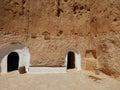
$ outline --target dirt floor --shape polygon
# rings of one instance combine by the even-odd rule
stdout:
[[[16,71],[1,75],[0,78],[0,90],[120,90],[120,81],[113,78],[105,75],[101,73],[99,75],[95,75],[95,73],[94,72],[86,71],[80,71],[80,72],[73,70],[71,70],[66,73],[60,73],[52,74],[54,73],[46,74],[20,74]]]

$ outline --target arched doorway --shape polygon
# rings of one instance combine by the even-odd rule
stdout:
[[[28,71],[30,64],[30,55],[29,48],[27,48],[24,44],[18,43],[13,44],[15,43],[11,44],[5,44],[4,46],[0,47],[0,54],[1,52],[0,57],[0,71],[1,73],[5,73],[10,71],[17,70],[19,67],[19,70],[24,67],[25,71],[25,72],[29,72]]]
[[[16,70],[18,70],[19,62],[19,57],[18,53],[14,52],[12,52],[8,55],[7,60],[7,70],[8,72]]]
[[[78,70],[81,70],[82,66],[81,68],[81,56],[78,50],[74,49],[75,48],[71,48],[67,50],[65,54],[65,63],[66,69],[74,69],[74,68]]]
[[[74,52],[68,52],[68,58],[67,69],[71,69],[75,68],[75,56]]]

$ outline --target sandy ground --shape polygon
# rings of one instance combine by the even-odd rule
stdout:
[[[80,71],[80,72],[73,70],[71,72],[71,70],[66,73],[60,73],[52,74],[54,73],[48,74],[20,74],[16,71],[5,74],[2,74],[0,77],[0,90],[120,90],[120,81],[105,75],[101,73],[99,74],[101,75],[95,75],[95,73],[94,72],[86,71]]]

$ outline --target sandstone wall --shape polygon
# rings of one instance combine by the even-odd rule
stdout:
[[[1,36],[0,41],[0,43],[1,45],[6,43],[17,42],[24,42],[25,44],[26,39],[26,35],[28,34],[26,34],[28,30],[27,31],[28,27],[28,25],[27,21],[28,23],[27,17],[28,19],[27,15],[28,17],[27,12],[28,8],[27,7],[27,0],[0,0],[0,38]]]
[[[0,43],[2,45],[7,42],[21,42],[25,44],[29,47],[31,55],[31,65],[46,66],[63,66],[64,64],[66,51],[70,49],[74,48],[80,52],[82,58],[82,62],[88,61],[90,61],[86,59],[92,57],[88,55],[86,58],[87,51],[95,52],[96,53],[95,57],[93,54],[92,58],[95,59],[102,71],[103,71],[108,74],[116,74],[114,73],[120,74],[120,59],[119,61],[120,55],[120,1],[118,0],[5,0],[3,1],[1,0],[0,3]]]

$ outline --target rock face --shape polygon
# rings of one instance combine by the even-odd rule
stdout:
[[[0,3],[0,38],[1,36],[0,41],[1,41],[0,44],[2,45],[4,43],[14,42],[15,41],[24,42],[26,38],[27,26],[28,26],[27,15],[27,8],[26,8],[27,6],[26,1],[22,0],[1,0]]]
[[[29,47],[31,58],[31,65],[36,66],[34,65],[43,66],[64,66],[65,60],[65,56],[68,50],[74,49],[78,51],[80,53],[81,57],[82,66],[85,70],[85,64],[86,60],[88,62],[92,60],[96,60],[97,64],[97,67],[101,69],[104,72],[110,75],[113,74],[120,74],[120,18],[120,0],[1,0],[0,3],[0,45],[2,46],[7,43],[11,43],[16,42],[22,43]],[[87,68],[89,67],[88,65]]]

